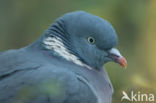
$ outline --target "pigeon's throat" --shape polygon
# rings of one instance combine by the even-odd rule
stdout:
[[[80,66],[87,67],[85,68],[91,69],[91,67],[82,62],[78,57],[71,53],[70,52],[67,48],[63,43],[61,39],[62,38],[56,37],[47,37],[47,38],[43,40],[44,45],[46,49],[51,50],[55,53],[53,54],[55,54],[67,60],[68,61],[72,62]]]

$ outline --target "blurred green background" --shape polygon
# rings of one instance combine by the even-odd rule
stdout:
[[[128,68],[125,70],[121,68],[121,67],[114,63],[110,63],[106,64],[106,67],[111,80],[114,87],[115,92],[113,96],[113,103],[121,103],[122,91],[131,92],[132,90],[137,93],[139,91],[142,93],[156,93],[156,0],[93,0],[33,0],[0,0],[0,51],[4,51],[9,49],[13,49],[20,48],[29,44],[41,36],[45,29],[47,29],[50,24],[58,17],[65,13],[77,10],[84,10],[91,13],[101,17],[111,22],[114,27],[115,28],[119,38],[119,43],[118,47],[123,55],[127,58],[128,64]]]

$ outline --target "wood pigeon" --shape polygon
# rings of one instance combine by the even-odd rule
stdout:
[[[16,50],[11,50],[0,53],[0,103],[111,103],[112,96],[113,92],[113,88],[109,78],[105,69],[103,66],[106,62],[112,61],[120,64],[121,66],[126,67],[127,63],[125,58],[120,54],[119,50],[114,47],[117,45],[117,36],[115,31],[111,24],[107,21],[97,16],[91,14],[84,11],[74,11],[66,14],[56,20],[43,34],[38,40],[27,46],[23,48]]]

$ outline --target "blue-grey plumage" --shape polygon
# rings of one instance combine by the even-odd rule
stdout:
[[[114,61],[119,63],[124,66],[127,63],[118,50],[114,48],[117,44],[117,36],[113,28],[110,23],[103,19],[88,13],[81,11],[75,11],[77,12],[68,13],[57,19],[45,32],[39,39],[30,45],[26,47],[22,48],[18,50],[11,50],[4,52],[0,54],[0,103],[65,103],[110,103],[112,98],[113,88],[106,71],[103,66],[106,62],[110,61]]]

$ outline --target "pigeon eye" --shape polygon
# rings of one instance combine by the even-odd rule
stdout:
[[[92,37],[88,37],[88,41],[90,44],[94,44],[95,43],[95,39]]]

